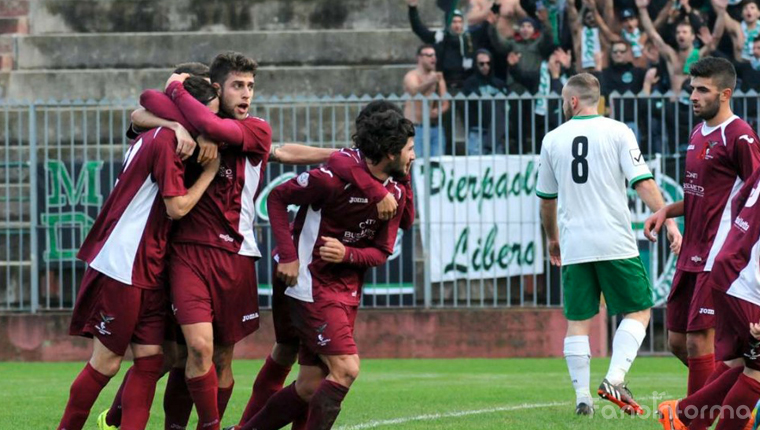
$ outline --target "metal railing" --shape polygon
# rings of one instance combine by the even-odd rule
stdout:
[[[483,97],[457,95],[445,98],[387,97],[416,118],[418,134],[414,181],[418,219],[413,228],[400,237],[396,252],[390,263],[369,272],[362,305],[373,307],[419,306],[452,307],[562,306],[562,293],[558,270],[548,265],[534,191],[541,137],[562,122],[561,101],[557,96],[537,97],[511,94]],[[84,268],[73,256],[97,214],[118,174],[123,153],[130,143],[124,135],[135,100],[21,102],[0,100],[0,175],[3,179],[0,200],[0,295],[0,311],[30,312],[71,309]],[[670,94],[647,97],[625,94],[610,97],[609,115],[630,124],[639,137],[641,146],[668,201],[681,200],[682,152],[695,121],[689,105],[673,99]],[[274,142],[299,142],[322,147],[349,147],[357,113],[372,97],[257,98],[251,112],[270,121]],[[665,300],[675,263],[664,239],[653,245],[644,239],[639,228],[649,212],[632,191],[629,200],[643,258],[651,273],[658,304]],[[306,168],[269,164],[259,203],[256,230],[263,254],[268,257],[273,241],[263,203],[270,188]],[[758,127],[758,101],[754,93],[734,95],[736,112]],[[264,257],[258,264],[262,303],[268,304],[271,263]]]

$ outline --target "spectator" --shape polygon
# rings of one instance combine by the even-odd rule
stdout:
[[[612,118],[627,124],[639,138],[639,128],[636,122],[636,100],[630,98],[614,101],[610,100],[610,94],[616,92],[621,95],[629,91],[634,94],[639,94],[643,87],[646,70],[635,66],[633,62],[633,54],[630,44],[625,40],[619,40],[611,44],[609,67],[603,69],[600,79],[601,92],[611,109]]]
[[[469,155],[475,155],[497,153],[504,153],[503,143],[504,139],[505,100],[489,100],[473,100],[468,102],[468,133],[467,146]],[[506,85],[503,81],[493,76],[492,67],[492,55],[488,50],[482,49],[476,52],[476,72],[464,82],[463,93],[467,95],[475,94],[484,97],[488,97],[506,93]]]
[[[567,11],[570,29],[573,36],[573,50],[576,61],[576,71],[581,72],[586,71],[601,70],[602,50],[606,51],[609,45],[610,40],[606,37],[601,37],[606,33],[608,35],[612,33],[606,26],[600,35],[600,30],[599,23],[603,23],[602,19],[597,20],[598,12],[595,5],[589,6],[589,2],[585,0],[581,11],[579,12],[574,1],[569,1],[567,7]]]
[[[647,36],[645,32],[642,32],[639,26],[639,20],[634,9],[623,9],[620,15],[621,31],[622,37],[630,46],[632,57],[632,62],[636,67],[643,68],[647,66],[647,59],[644,53],[644,47],[646,46]],[[615,49],[613,44],[612,49]]]
[[[704,46],[698,50],[694,45],[696,36],[691,24],[685,21],[679,22],[676,26],[676,36],[677,50],[665,43],[661,36],[655,29],[647,10],[650,0],[636,0],[642,26],[654,43],[667,64],[670,77],[671,89],[676,97],[679,94],[683,85],[687,78],[690,65],[713,51],[718,38],[708,33],[701,32],[699,37],[703,39]],[[714,29],[718,30],[715,35],[722,34],[725,14],[719,12]]]
[[[476,32],[465,31],[463,14],[458,10],[454,10],[450,25],[446,30],[433,31],[427,28],[421,20],[417,6],[419,0],[406,0],[409,7],[408,12],[412,30],[423,42],[434,46],[438,57],[437,70],[441,71],[453,94],[461,89],[464,82],[471,72],[474,54],[485,34],[484,27],[479,27]]]
[[[728,14],[725,15],[725,30],[729,35],[733,44],[733,56],[738,61],[750,61],[753,57],[753,42],[760,34],[760,25],[757,24],[760,17],[760,9],[755,1],[749,0],[742,5],[742,19],[741,23],[735,20]]]
[[[426,44],[419,47],[417,51],[417,67],[406,74],[404,78],[404,90],[412,96],[419,94],[425,96],[436,94],[442,97],[447,93],[446,81],[442,73],[436,71],[436,51],[432,45]],[[428,105],[430,122],[430,156],[437,156],[445,146],[446,139],[439,121],[442,114],[449,110],[449,100],[431,100]],[[422,101],[410,100],[405,102],[404,115],[414,124],[415,132],[415,151],[421,155],[425,155],[423,143],[423,116]]]
[[[760,35],[753,40],[752,49],[752,54],[749,60],[735,63],[739,80],[737,87],[746,92],[750,90],[760,91]],[[755,103],[750,103],[751,105]]]
[[[550,56],[553,50],[553,38],[551,25],[548,18],[548,13],[545,8],[537,12],[543,24],[543,29],[539,31],[539,25],[537,21],[529,17],[524,18],[519,21],[519,32],[512,38],[505,38],[500,35],[494,26],[488,26],[488,32],[491,43],[495,50],[495,55],[507,55],[508,70],[507,86],[519,92],[526,91],[533,94],[537,92],[539,85],[539,74],[541,62]]]

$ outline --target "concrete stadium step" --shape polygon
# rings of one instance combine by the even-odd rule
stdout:
[[[406,64],[414,63],[416,47],[422,42],[407,28],[392,30],[336,30],[268,31],[213,33],[204,32],[144,33],[118,33],[20,36],[16,38],[18,56],[17,68],[21,70],[52,69],[106,69],[113,68],[128,69],[165,67],[170,68],[179,63],[190,61],[200,61],[208,64],[217,53],[231,50],[244,53],[255,59],[262,65],[370,65]]]
[[[31,70],[0,73],[0,98],[24,100],[49,99],[70,99],[137,98],[144,88],[163,88],[171,69],[102,69],[97,70]],[[257,94],[269,96],[349,95],[402,93],[403,75],[414,66],[412,64],[383,66],[345,66],[279,67],[262,67],[257,74],[256,82]]]
[[[301,29],[360,29],[383,28],[408,28],[407,6],[402,0],[236,0],[214,1],[180,0],[164,1],[95,1],[73,0],[38,0],[29,2],[30,11],[31,31],[36,34],[53,33],[73,33],[188,31],[235,31]],[[435,0],[420,0],[421,17],[432,25],[440,24],[444,13],[437,8]]]

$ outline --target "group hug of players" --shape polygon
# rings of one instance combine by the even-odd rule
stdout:
[[[268,200],[269,219],[277,247],[274,251],[273,310],[276,344],[254,382],[252,396],[235,429],[276,429],[291,423],[298,429],[331,429],[350,387],[359,374],[359,356],[353,333],[366,268],[383,265],[393,250],[398,228],[409,228],[415,218],[409,173],[414,160],[413,127],[396,105],[378,100],[364,107],[356,119],[353,148],[338,151],[293,144],[272,147],[272,130],[265,120],[249,115],[257,63],[239,53],[219,54],[208,67],[197,62],[180,65],[170,77],[164,91],[147,90],[140,97],[141,108],[132,113],[131,143],[114,187],[77,255],[89,265],[83,277],[70,326],[70,334],[93,338],[93,355],[73,383],[58,430],[81,430],[102,389],[117,372],[128,347],[135,357],[110,408],[97,416],[99,429],[141,430],[146,427],[158,379],[169,373],[164,401],[165,429],[185,429],[194,406],[198,416],[198,429],[218,430],[234,386],[231,364],[234,345],[259,327],[256,261],[262,256],[254,236],[255,202],[267,163],[322,164],[273,189]],[[283,389],[284,381],[296,359],[300,365],[297,381]],[[300,206],[292,226],[288,214],[288,205]]]

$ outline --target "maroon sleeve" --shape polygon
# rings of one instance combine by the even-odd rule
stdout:
[[[196,128],[192,126],[177,107],[168,96],[160,91],[150,89],[143,92],[140,97],[140,105],[158,117],[168,120],[177,122],[183,126],[191,135],[196,136],[198,135]]]
[[[358,187],[365,193],[372,203],[378,204],[388,193],[387,189],[366,170],[364,166],[364,162],[359,155],[357,151],[345,148],[330,155],[327,162],[327,166],[341,179]]]
[[[366,267],[375,267],[384,264],[390,254],[388,254],[381,250],[373,247],[364,248],[360,248],[345,246],[346,252],[343,261],[349,264]]]
[[[242,146],[244,142],[244,133],[242,125],[239,120],[220,118],[200,102],[190,95],[184,88],[181,82],[175,81],[170,84],[166,89],[166,93],[188,120],[199,132],[207,137],[212,141],[221,142],[234,146]]]
[[[270,223],[279,254],[279,263],[288,263],[298,259],[297,253],[290,229],[287,208],[291,204],[301,206],[314,204],[320,202],[331,193],[331,188],[329,184],[332,178],[332,174],[320,169],[313,169],[279,185],[270,192],[267,202]]]
[[[405,196],[406,195],[403,212],[402,213],[400,223],[400,227],[404,230],[409,230],[412,226],[414,222],[415,218],[414,198],[412,189],[411,180],[407,180],[409,181],[404,182]]]
[[[176,140],[171,131],[163,131],[163,129],[153,142],[152,146],[153,150],[153,158],[152,175],[158,187],[162,197],[173,197],[186,195],[187,191],[184,185],[184,166],[180,158],[176,153]]]
[[[741,130],[742,134],[739,136],[734,136],[733,142],[734,152],[733,156],[738,176],[746,183],[748,179],[760,165],[760,140],[757,135],[749,126]]]

